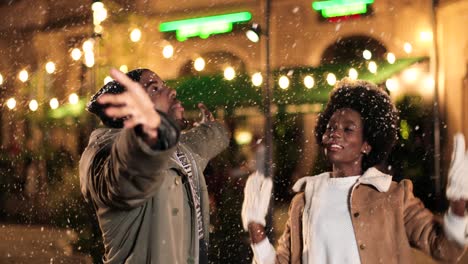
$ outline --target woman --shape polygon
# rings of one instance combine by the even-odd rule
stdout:
[[[458,146],[457,154],[451,170],[447,195],[451,202],[451,207],[445,216],[443,223],[439,222],[429,210],[425,209],[421,201],[413,196],[411,181],[392,182],[391,176],[381,172],[376,167],[384,162],[397,137],[397,115],[388,95],[369,82],[345,79],[337,84],[323,113],[319,116],[315,134],[317,139],[332,167],[332,171],[311,177],[305,177],[296,182],[293,188],[298,193],[292,200],[289,211],[289,218],[276,251],[265,236],[265,219],[271,194],[271,180],[258,173],[251,175],[246,184],[242,215],[244,229],[249,231],[254,253],[254,260],[258,263],[411,263],[411,247],[419,249],[436,259],[452,262],[457,260],[464,251],[466,220],[464,216],[465,201],[468,197],[468,185],[463,177],[468,178],[468,159],[465,155],[463,137],[457,142]]]

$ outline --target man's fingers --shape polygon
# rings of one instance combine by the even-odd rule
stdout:
[[[110,71],[110,74],[112,78],[125,87],[126,87],[127,90],[133,90],[138,88],[142,86],[136,82],[135,82],[128,77],[127,75],[120,71],[116,69],[112,68]]]
[[[121,94],[116,94],[118,95],[110,94],[104,94],[100,96],[97,100],[100,104],[121,105],[126,105],[129,101],[129,99],[127,93],[123,93]]]
[[[205,118],[210,121],[214,121],[214,118],[212,114],[208,109],[203,103],[198,103],[198,107],[200,110],[202,114],[202,117]]]
[[[132,109],[128,107],[123,106],[121,107],[109,107],[105,109],[105,114],[110,117],[119,118],[127,116],[130,116],[132,113]]]

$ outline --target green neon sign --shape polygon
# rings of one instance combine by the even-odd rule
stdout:
[[[359,14],[367,13],[367,5],[374,3],[374,0],[330,0],[328,1],[322,1],[312,2],[312,6],[314,10],[321,12],[322,16],[326,18]]]
[[[233,23],[248,22],[252,16],[250,12],[240,12],[238,13],[226,14],[213,16],[196,18],[174,21],[164,22],[159,25],[159,32],[166,32],[175,31],[177,40],[184,41],[189,38],[198,36],[203,39],[207,39],[210,35],[231,32],[233,27]]]

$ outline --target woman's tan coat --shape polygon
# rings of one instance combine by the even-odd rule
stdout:
[[[390,176],[379,172],[376,168],[371,168],[362,176],[353,188],[349,200],[352,220],[358,247],[361,263],[413,263],[412,258],[411,247],[421,250],[435,259],[450,262],[456,262],[463,253],[464,248],[453,241],[448,240],[443,231],[442,221],[432,214],[419,199],[414,197],[412,183],[408,180],[404,180],[399,183],[392,182]],[[304,190],[294,197],[289,210],[289,217],[283,234],[278,243],[276,263],[302,263],[307,261],[307,250],[303,251],[312,241],[308,241],[306,227],[302,222],[308,222],[313,216],[313,208],[318,208],[313,204],[319,201],[317,195],[320,191],[320,186],[328,176],[328,172],[314,177],[307,177],[298,181],[295,186],[295,191]]]

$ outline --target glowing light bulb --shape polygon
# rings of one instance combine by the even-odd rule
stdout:
[[[224,75],[225,79],[230,80],[234,79],[235,75],[235,71],[234,68],[233,68],[229,66],[230,67],[227,67],[224,71]]]
[[[389,52],[387,55],[387,59],[388,63],[393,64],[395,63],[396,59],[395,55],[393,53]]]
[[[367,49],[363,51],[363,56],[366,60],[370,60],[372,57],[372,53],[368,50]]]
[[[433,37],[432,32],[428,31],[424,31],[420,32],[420,38],[421,40],[426,42],[431,41],[432,41]]]
[[[258,87],[259,86],[263,83],[263,78],[261,73],[259,72],[257,72],[252,75],[252,81],[253,85]]]
[[[32,111],[36,111],[38,108],[38,102],[34,99],[30,101],[29,105],[29,109]]]
[[[114,80],[111,78],[113,77],[107,76],[105,77],[103,83],[104,81],[104,85]]]
[[[172,45],[169,44],[169,45],[164,46],[162,53],[163,53],[163,57],[166,58],[170,58],[172,57],[174,53],[174,49]]]
[[[49,104],[52,110],[53,109],[57,109],[59,105],[59,102],[57,98],[52,98],[49,103]]]
[[[94,53],[92,52],[86,52],[85,55],[85,62],[84,62],[86,66],[90,68],[94,66],[95,62]]]
[[[123,72],[123,73],[127,73],[128,71],[128,66],[126,65],[121,65],[119,68],[119,70]]]
[[[89,39],[87,40],[83,43],[82,48],[85,53],[92,53],[94,49],[94,42],[96,42],[92,39]]]
[[[0,85],[4,84],[3,83],[3,77],[0,73]]]
[[[287,89],[289,87],[290,83],[289,78],[286,76],[284,75],[279,78],[278,83],[281,89]]]
[[[69,103],[72,104],[77,104],[79,102],[79,98],[77,94],[76,93],[72,93],[71,95],[70,93],[68,100],[69,98]]]
[[[326,79],[327,83],[332,86],[335,85],[337,80],[335,75],[332,73],[328,73]]]
[[[351,78],[353,80],[357,80],[358,76],[358,73],[356,69],[352,68],[349,71],[348,75],[350,79]]]
[[[24,83],[25,82],[28,80],[29,76],[28,72],[25,70],[21,70],[19,73],[18,78],[19,76],[20,81]]]
[[[236,141],[239,145],[243,145],[248,144],[252,141],[253,136],[251,132],[249,131],[236,131],[234,137]]]
[[[205,60],[202,58],[201,57],[197,58],[194,62],[194,66],[195,70],[200,71],[202,71],[205,67]]]
[[[13,98],[9,98],[7,101],[7,107],[11,110],[15,108],[16,106],[16,100]]]
[[[81,50],[77,48],[73,48],[75,49],[72,49],[71,54],[72,59],[76,61],[77,61],[81,58],[82,54]]]
[[[45,68],[47,73],[51,74],[55,72],[56,68],[55,63],[51,61],[50,61],[46,63]]]
[[[387,88],[390,92],[396,92],[398,90],[399,86],[399,84],[397,80],[393,78],[389,79],[387,79],[385,83],[385,84]]]
[[[374,61],[370,61],[368,65],[368,69],[370,72],[375,74],[377,71],[377,65]]]
[[[102,2],[98,1],[99,2],[94,2],[91,7],[92,7],[92,10],[95,11],[99,10],[104,8],[104,4]]]
[[[100,25],[95,25],[94,28],[94,32],[100,34],[103,32],[104,28]]]
[[[313,88],[315,84],[315,80],[314,79],[311,75],[307,75],[306,77],[305,75],[303,82],[304,80],[304,83],[305,87],[309,89]]]
[[[132,30],[130,34],[130,38],[132,42],[136,42],[140,41],[142,34],[141,30],[137,28],[136,28]]]
[[[412,52],[412,48],[413,49],[411,44],[407,42],[405,44],[404,42],[404,47],[403,47],[405,52],[408,54],[410,54]]]

